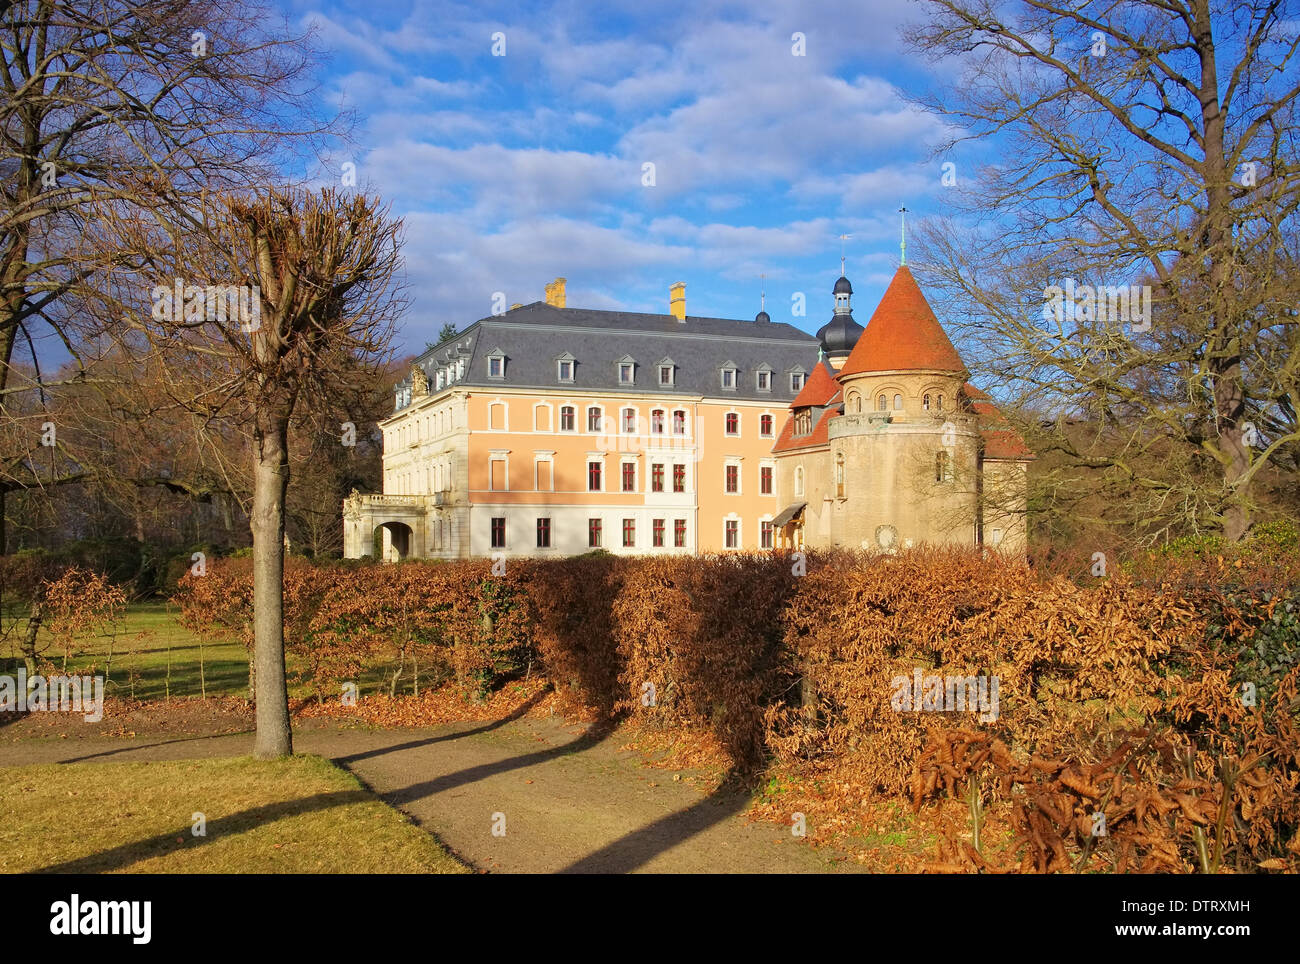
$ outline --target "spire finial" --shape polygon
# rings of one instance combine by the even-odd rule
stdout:
[[[761,292],[761,310],[765,310],[765,273],[761,273],[760,278],[762,279]]]
[[[842,234],[838,237],[841,241],[841,277],[845,277],[845,247],[844,242],[851,238],[852,236],[848,234]]]
[[[901,255],[900,266],[906,266],[906,241],[905,220],[906,214],[908,209],[900,201],[900,251]]]

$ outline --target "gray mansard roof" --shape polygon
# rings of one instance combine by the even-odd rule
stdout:
[[[789,372],[808,372],[817,361],[818,339],[788,324],[688,316],[683,324],[671,315],[573,308],[557,308],[540,301],[476,321],[463,332],[419,356],[415,362],[428,374],[430,394],[437,394],[436,373],[465,359],[465,376],[449,384],[455,387],[489,388],[496,386],[545,389],[550,391],[581,390],[652,392],[770,401],[785,408],[797,392],[790,391]],[[630,358],[636,365],[633,385],[619,383],[619,363]],[[673,385],[660,386],[658,366],[669,358],[674,363]],[[721,388],[721,368],[729,364],[737,369],[735,389]],[[573,381],[560,381],[556,362],[562,358],[573,360]],[[504,377],[490,377],[488,357],[505,356]],[[771,370],[771,391],[758,391],[756,371]],[[397,388],[399,410],[409,402],[410,378]]]

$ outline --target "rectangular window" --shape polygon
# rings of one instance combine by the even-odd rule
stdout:
[[[759,371],[757,374],[757,390],[761,392],[769,392],[771,385],[770,381],[771,373],[766,371]]]
[[[681,493],[685,492],[686,467],[681,464],[674,464],[673,469],[673,493]]]
[[[764,437],[771,437],[773,433],[773,416],[769,414],[765,414],[760,417],[760,435]]]
[[[662,463],[652,463],[651,480],[652,492],[664,492],[664,467]]]
[[[738,548],[739,544],[739,522],[736,520],[727,520],[725,524],[725,547],[731,549]]]
[[[735,465],[727,465],[725,468],[725,492],[734,494],[738,491],[738,479],[739,467]]]
[[[506,543],[505,536],[505,525],[506,521],[504,517],[491,517],[491,547],[495,549],[498,548],[504,548]]]
[[[588,408],[587,414],[588,432],[595,433],[601,432],[602,428],[602,412],[600,408],[592,406]]]
[[[665,427],[665,414],[663,410],[654,409],[651,413],[651,433],[663,435]]]
[[[536,521],[536,543],[538,548],[549,548],[551,545],[551,520],[547,517],[539,517]]]
[[[730,390],[735,388],[736,370],[728,368],[721,370],[721,388]]]
[[[673,370],[672,366],[660,366],[659,371],[659,381],[660,385],[667,386],[673,384]]]
[[[552,478],[552,462],[545,460],[540,460],[536,462],[536,472],[537,480],[536,485],[537,491],[553,491]]]
[[[504,459],[491,459],[489,464],[490,468],[490,473],[489,486],[490,490],[504,490],[506,487],[506,463]]]
[[[674,410],[673,415],[673,428],[672,430],[674,435],[685,435],[686,431],[686,412],[683,410]]]
[[[574,431],[575,415],[573,406],[565,406],[561,408],[561,414],[560,425],[561,431],[568,432]]]
[[[652,519],[652,543],[653,547],[664,547],[665,543],[665,519]]]
[[[493,357],[489,359],[489,376],[496,378],[503,377],[503,371],[504,359],[499,357]]]
[[[601,491],[602,473],[602,463],[598,461],[590,461],[588,464],[588,487],[589,491]]]
[[[558,362],[558,376],[560,381],[568,382],[573,380],[573,363],[567,360]]]
[[[725,430],[727,435],[739,435],[739,415],[736,413],[727,413],[725,419]]]
[[[633,384],[634,365],[631,363],[620,363],[619,368],[619,383],[627,385]]]
[[[790,376],[790,388],[792,392],[798,392],[803,386],[805,376],[801,373],[792,373]]]
[[[686,546],[686,520],[677,518],[674,522],[674,547],[681,548]]]
[[[761,494],[768,495],[772,494],[773,485],[772,484],[773,470],[771,466],[762,466],[760,469],[760,488]]]
[[[632,408],[623,409],[622,430],[624,434],[634,434],[637,430],[637,417],[636,410]]]
[[[774,529],[772,521],[763,521],[761,524],[761,537],[760,542],[761,548],[768,549],[773,548],[773,541]]]
[[[622,491],[627,492],[631,492],[635,491],[636,485],[636,464],[632,462],[626,462],[622,464]]]
[[[599,548],[602,544],[602,523],[600,519],[596,518],[591,518],[588,525],[589,533],[589,547],[594,548]]]
[[[624,547],[635,547],[635,520],[630,518],[625,518],[622,523],[623,539],[622,543]]]

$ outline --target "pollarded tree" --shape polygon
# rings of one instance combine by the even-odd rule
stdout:
[[[930,18],[907,34],[911,48],[959,66],[961,78],[920,100],[961,132],[943,151],[966,139],[982,140],[991,160],[976,179],[961,177],[946,196],[961,215],[925,231],[927,278],[944,293],[973,360],[1019,392],[1025,408],[1091,427],[1091,432],[1056,431],[1046,440],[1081,470],[1099,473],[1128,494],[1146,517],[1164,520],[1152,530],[1213,528],[1235,541],[1248,531],[1260,476],[1294,466],[1300,431],[1294,408],[1300,375],[1299,255],[1300,163],[1295,138],[1300,100],[1299,33],[1278,0],[1167,0],[1145,3],[1104,0],[927,0]],[[1130,285],[1149,286],[1151,299],[1125,304]],[[1053,287],[1076,294],[1045,304]]]
[[[321,405],[357,390],[359,376],[378,378],[396,318],[404,305],[398,282],[402,228],[375,199],[334,190],[268,189],[222,200],[209,211],[201,232],[186,224],[147,222],[127,216],[114,224],[118,242],[154,269],[145,291],[151,303],[137,296],[138,310],[126,316],[132,334],[123,343],[163,368],[173,404],[242,424],[251,438],[256,727],[255,756],[268,759],[293,752],[284,667],[283,582],[286,495],[290,474],[289,429],[298,405]],[[119,279],[114,301],[129,303],[129,285],[143,283],[139,275]]]

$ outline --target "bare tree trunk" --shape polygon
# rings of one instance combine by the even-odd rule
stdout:
[[[277,413],[258,411],[255,441],[254,490],[251,524],[253,548],[254,620],[255,644],[256,730],[254,754],[260,760],[292,755],[292,738],[285,677],[283,609],[284,535],[284,509],[289,473],[287,438],[288,418]]]
[[[34,602],[31,607],[29,620],[21,649],[29,679],[36,674],[36,644],[42,619],[42,608],[40,602]]]

